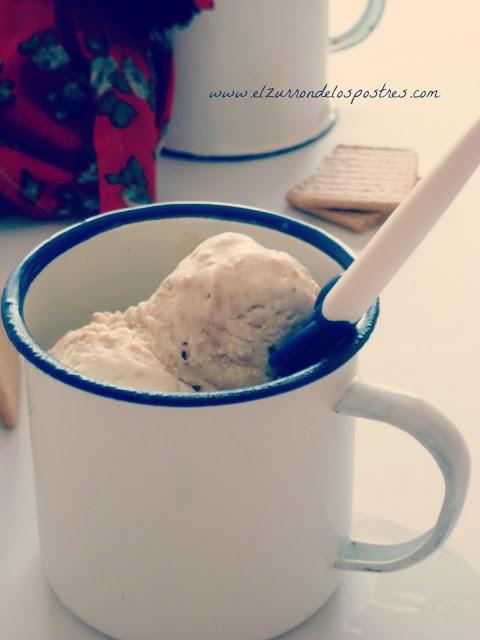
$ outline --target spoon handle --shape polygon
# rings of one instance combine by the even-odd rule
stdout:
[[[480,118],[470,128],[428,175],[422,179],[399,206],[351,265],[325,298],[322,308],[322,314],[328,320],[336,321],[340,320],[355,323],[372,303],[449,206],[480,163]]]

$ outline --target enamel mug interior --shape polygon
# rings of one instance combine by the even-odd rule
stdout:
[[[148,297],[167,273],[203,239],[226,230],[247,233],[266,246],[287,251],[308,267],[320,285],[349,264],[353,257],[341,244],[312,227],[267,212],[220,204],[185,203],[158,205],[100,216],[59,234],[28,257],[9,284],[4,299],[4,317],[16,313],[12,295],[23,299],[24,330],[16,320],[16,345],[26,358],[40,542],[45,571],[53,588],[67,607],[96,629],[122,640],[260,640],[273,637],[299,624],[321,606],[335,589],[339,573],[333,568],[340,539],[348,534],[350,523],[353,443],[353,418],[333,413],[331,408],[356,376],[356,353],[371,332],[378,310],[369,310],[356,346],[332,363],[315,366],[291,377],[240,391],[182,396],[136,392],[96,383],[60,366],[45,353],[61,334],[88,321],[93,311],[123,309]]]

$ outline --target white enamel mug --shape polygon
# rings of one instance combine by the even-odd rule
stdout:
[[[206,394],[177,395],[141,392],[100,383],[68,370],[48,355],[47,349],[64,331],[87,322],[95,309],[122,309],[147,297],[182,257],[207,236],[228,230],[245,232],[267,246],[287,251],[306,265],[320,284],[349,265],[353,255],[332,237],[308,225],[261,210],[214,203],[174,203],[141,207],[95,217],[57,234],[31,253],[11,276],[3,294],[2,314],[9,337],[26,360],[40,542],[47,579],[64,604],[93,627],[122,640],[263,640],[277,635],[303,622],[330,597],[344,569],[383,572],[404,568],[426,557],[444,541],[457,520],[466,495],[470,459],[462,437],[450,421],[421,399],[367,385],[357,379],[357,355],[374,328],[379,305],[372,306],[359,323],[357,336],[325,360],[294,375],[252,388]],[[404,544],[382,546],[349,540],[355,415],[386,422],[410,434],[435,457],[445,480],[445,497],[437,522],[429,532]]]
[[[329,130],[336,118],[329,98],[317,94],[327,82],[327,59],[329,51],[336,51],[350,47],[366,38],[375,28],[383,12],[385,0],[367,0],[364,13],[351,29],[333,38],[328,37],[328,0],[215,0],[215,10],[202,12],[187,29],[179,30],[174,34],[175,68],[175,90],[173,110],[165,143],[167,152],[189,156],[229,158],[264,155],[294,148],[316,139]],[[275,97],[277,90],[293,91],[293,97]],[[306,97],[307,91],[314,91],[317,97]],[[213,97],[216,92],[227,92],[225,96]],[[235,96],[227,97],[233,91]]]

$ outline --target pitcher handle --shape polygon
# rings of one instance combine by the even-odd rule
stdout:
[[[386,0],[369,0],[363,13],[356,23],[348,30],[336,36],[330,37],[330,51],[334,52],[351,47],[359,43],[369,36],[374,30],[378,24],[383,14]]]

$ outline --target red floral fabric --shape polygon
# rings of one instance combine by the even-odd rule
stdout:
[[[166,34],[157,32],[140,42],[81,9],[77,12],[59,11],[57,0],[0,0],[0,197],[18,211],[40,218],[71,216],[82,217],[113,209],[152,202],[155,192],[154,162],[159,140],[170,114],[173,91],[173,68],[171,48]],[[212,0],[195,0],[200,9],[213,9]]]

